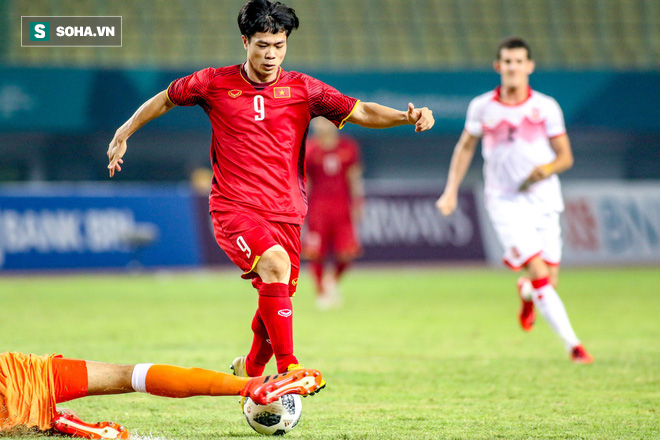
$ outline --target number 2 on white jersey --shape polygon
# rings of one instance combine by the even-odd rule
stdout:
[[[255,121],[260,121],[264,120],[265,116],[265,109],[264,100],[263,96],[257,94],[254,98],[254,109],[256,113],[255,117]]]

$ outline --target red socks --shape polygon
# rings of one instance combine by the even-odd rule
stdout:
[[[266,328],[261,317],[261,314],[258,308],[252,321],[253,341],[250,351],[247,356],[246,369],[247,373],[250,377],[254,377],[263,375],[264,370],[267,364],[273,355],[273,351]]]
[[[340,261],[336,263],[335,274],[335,279],[338,280],[344,272],[350,265],[350,263],[348,262],[344,262]]]
[[[267,284],[263,284],[259,290],[259,313],[271,342],[272,349],[276,357],[278,373],[286,372],[289,365],[298,363],[293,353],[292,318],[292,304],[289,295],[289,289],[288,284],[280,283],[271,283]],[[258,358],[257,353],[253,354],[251,349],[252,358]]]
[[[323,290],[322,281],[324,269],[323,266],[323,261],[311,261],[311,268],[314,279],[316,286],[317,294],[321,294]]]

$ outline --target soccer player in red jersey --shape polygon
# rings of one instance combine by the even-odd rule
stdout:
[[[108,150],[110,176],[121,169],[129,137],[144,124],[177,106],[200,105],[207,113],[212,126],[211,157],[214,177],[210,197],[210,208],[217,242],[235,264],[243,270],[243,278],[251,279],[258,292],[258,307],[252,323],[254,339],[247,357],[237,358],[233,365],[236,375],[260,376],[274,353],[279,373],[300,367],[293,351],[291,297],[296,289],[300,263],[300,230],[307,210],[304,169],[305,141],[310,120],[321,115],[341,128],[347,122],[373,128],[383,128],[412,124],[418,133],[430,129],[435,122],[428,108],[415,108],[411,102],[405,112],[349,97],[318,80],[302,73],[282,70],[281,65],[286,54],[288,36],[299,24],[295,11],[282,3],[265,0],[250,0],[239,11],[238,22],[248,60],[241,64],[218,68],[207,68],[173,81],[168,88],[147,101],[117,130]]]
[[[317,118],[312,121],[313,136],[307,142],[306,172],[308,184],[309,200],[309,209],[306,221],[306,230],[303,234],[303,255],[311,260],[311,267],[317,289],[317,305],[321,310],[341,306],[341,298],[337,286],[339,279],[355,258],[362,252],[356,232],[362,212],[364,197],[364,187],[359,147],[355,140],[346,136],[340,136],[336,126],[324,118]],[[335,270],[324,273],[324,263],[330,253],[334,254]]]

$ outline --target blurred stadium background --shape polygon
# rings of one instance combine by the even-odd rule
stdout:
[[[576,159],[574,168],[562,176],[567,203],[564,225],[567,264],[659,264],[660,255],[660,0],[289,0],[301,19],[301,28],[292,34],[284,69],[308,72],[352,96],[404,109],[409,101],[432,108],[437,119],[433,131],[418,136],[403,128],[375,132],[350,126],[343,131],[357,138],[362,147],[368,182],[367,214],[362,227],[366,261],[432,260],[499,261],[499,253],[481,211],[481,159],[476,156],[463,190],[459,214],[443,220],[432,207],[443,186],[452,150],[461,131],[469,99],[495,87],[500,80],[491,68],[496,44],[505,37],[517,34],[530,42],[537,65],[531,86],[556,98],[563,108]],[[3,270],[145,266],[191,266],[227,263],[208,232],[205,197],[189,185],[194,171],[208,166],[210,127],[202,109],[177,109],[147,126],[131,138],[124,170],[109,184],[105,152],[115,130],[145,100],[167,87],[171,80],[205,67],[241,63],[245,57],[235,19],[243,0],[104,0],[5,0],[0,3],[0,263]],[[21,48],[20,16],[122,15],[122,47]]]

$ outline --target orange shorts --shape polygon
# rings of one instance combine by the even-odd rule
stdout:
[[[56,412],[56,405],[52,369],[52,360],[54,356],[40,356],[17,353],[1,353],[0,358],[0,431],[6,431],[18,426],[23,426],[28,428],[35,427],[41,430],[47,430],[51,428],[51,422]]]
[[[0,432],[9,430],[19,426],[27,428],[35,427],[41,430],[49,430],[52,426],[52,419],[57,414],[56,403],[83,397],[87,394],[87,372],[85,360],[64,359],[60,356],[52,355],[37,356],[32,354],[14,353],[0,353]]]

